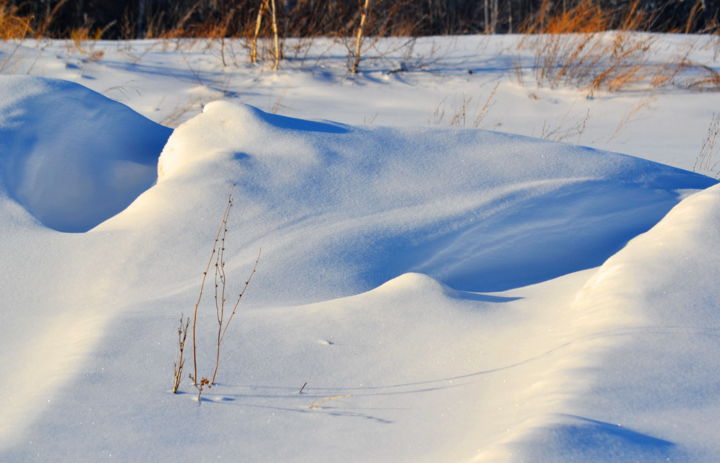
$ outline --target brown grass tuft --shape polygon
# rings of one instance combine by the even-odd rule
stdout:
[[[0,40],[23,39],[29,36],[35,35],[32,25],[33,16],[22,16],[18,14],[18,7],[13,5],[9,5],[7,0],[0,0]]]
[[[543,0],[543,5],[532,21],[524,26],[525,34],[538,34],[526,36],[520,43],[520,47],[528,48],[534,52],[534,72],[538,84],[553,88],[562,84],[586,89],[591,93],[601,89],[614,92],[630,87],[657,75],[657,69],[648,65],[649,52],[653,43],[652,37],[627,32],[640,29],[647,19],[640,9],[639,0],[630,3],[619,20],[618,11],[603,8],[593,0],[584,0],[568,10],[554,15],[549,14],[550,0]],[[614,24],[618,24],[616,32],[607,32]]]

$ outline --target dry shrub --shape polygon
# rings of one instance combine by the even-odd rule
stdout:
[[[22,39],[35,34],[32,26],[33,16],[23,16],[18,14],[18,7],[13,5],[9,5],[7,0],[0,0],[0,40],[18,39]]]
[[[229,300],[230,292],[227,279],[225,255],[228,226],[228,221],[233,204],[233,197],[230,195],[214,240],[210,256],[203,272],[198,296],[193,309],[192,322],[189,317],[185,322],[181,316],[178,331],[178,359],[175,364],[173,379],[173,392],[177,392],[182,372],[184,361],[183,357],[186,339],[189,329],[191,336],[193,371],[189,376],[198,393],[196,400],[200,401],[203,391],[207,388],[211,388],[215,385],[221,358],[222,343],[250,284],[255,274],[260,258],[259,254],[249,275],[239,289],[233,303]],[[214,286],[212,290],[217,323],[214,367],[211,375],[205,376],[200,374],[200,368],[198,356],[199,345],[198,336],[199,313],[208,285]]]

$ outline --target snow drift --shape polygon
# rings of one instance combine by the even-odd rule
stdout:
[[[576,349],[582,353],[582,361],[568,361],[562,370],[555,369],[547,375],[566,378],[558,382],[556,391],[575,391],[564,404],[544,419],[542,425],[530,426],[526,434],[511,440],[502,450],[488,451],[482,461],[637,461],[641,462],[672,461],[714,462],[720,453],[716,430],[720,424],[720,385],[717,379],[720,317],[720,287],[717,283],[717,270],[720,264],[720,188],[716,186],[685,199],[650,231],[634,239],[622,250],[610,258],[582,288],[572,306],[572,312],[580,315],[575,330],[585,332],[585,336],[576,338]]]
[[[406,272],[423,272],[458,290],[497,291],[543,281],[578,270],[598,266],[634,236],[651,228],[680,198],[683,190],[709,187],[714,179],[626,156],[487,131],[459,130],[363,129],[330,123],[310,122],[264,113],[252,107],[219,102],[207,105],[203,113],[175,130],[159,160],[160,185],[203,177],[234,186],[243,208],[243,236],[253,237],[242,245],[268,250],[264,263],[280,270],[272,293],[280,297],[291,286],[293,301],[312,288],[309,299],[336,297],[368,290]]]
[[[0,190],[25,207],[28,212],[48,227],[65,232],[81,232],[86,231],[122,210],[155,182],[157,158],[171,131],[150,121],[127,107],[77,84],[65,81],[15,76],[0,76]]]
[[[576,301],[575,295],[594,271],[570,273],[602,264],[631,240],[651,228],[676,204],[715,204],[687,194],[717,183],[709,178],[619,154],[478,130],[363,128],[289,118],[226,102],[216,102],[172,133],[159,158],[157,183],[141,193],[155,178],[155,155],[168,131],[143,120],[74,85],[12,77],[13,96],[5,96],[3,119],[2,184],[8,196],[53,229],[86,233],[64,234],[18,217],[24,210],[5,197],[0,208],[0,249],[10,270],[1,276],[0,361],[11,380],[0,385],[7,404],[0,418],[0,459],[9,460],[93,461],[110,456],[123,460],[216,458],[249,461],[457,461],[535,451],[535,436],[560,436],[547,451],[549,462],[579,436],[619,433],[607,424],[628,405],[612,374],[602,383],[618,343],[603,331],[653,318],[643,301],[663,302],[648,282],[652,273],[671,265],[662,259],[646,267],[641,236],[603,266]],[[242,282],[262,246],[263,258],[237,325],[237,336],[228,337],[219,386],[208,392],[202,405],[167,393],[177,317],[191,309],[217,224],[230,191],[237,200],[226,249],[228,281]],[[105,150],[71,120],[46,117],[32,110],[47,100],[88,111],[104,108],[113,145]],[[668,259],[687,259],[677,273],[658,272],[661,283],[677,278],[677,286],[699,276],[714,261],[689,244]],[[66,165],[52,158],[64,156],[82,169],[58,178],[46,171],[35,181],[30,166]],[[691,437],[629,423],[650,442],[690,442]],[[129,161],[134,173],[107,192],[104,176],[125,170]],[[74,192],[59,199],[33,192],[47,184]],[[581,405],[585,392],[603,399],[606,412]],[[716,250],[715,239],[691,232],[659,239],[705,240]],[[616,278],[633,282],[631,298],[618,298]],[[117,214],[108,205],[116,193],[132,203]],[[211,325],[215,309],[203,305],[200,327]],[[649,370],[627,368],[644,383],[652,380]],[[72,180],[78,177],[94,186],[81,193]],[[313,402],[336,396],[345,397],[311,409]],[[621,304],[631,301],[626,316],[616,319]],[[670,224],[669,229],[685,226],[683,220],[668,218]],[[104,211],[90,221],[84,209]],[[146,140],[133,152],[125,142]],[[211,334],[202,332],[201,342],[212,342]],[[84,137],[70,143],[68,133]]]

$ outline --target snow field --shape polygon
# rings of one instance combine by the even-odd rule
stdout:
[[[496,132],[450,128],[358,127],[360,114],[382,113],[374,124],[417,125],[436,96],[480,83],[489,91],[492,72],[475,82],[465,67],[485,65],[477,37],[462,42],[446,59],[445,82],[425,73],[400,76],[371,71],[355,82],[340,79],[332,63],[310,76],[290,71],[244,78],[218,71],[213,61],[199,52],[180,52],[194,72],[183,69],[177,52],[148,49],[133,63],[119,47],[103,60],[68,66],[71,57],[34,50],[37,69],[54,76],[81,81],[145,113],[166,116],[186,98],[225,98],[184,113],[173,133],[115,102],[73,83],[29,77],[0,77],[0,250],[6,270],[0,277],[0,363],[10,379],[0,389],[8,404],[0,418],[0,459],[10,461],[186,460],[277,461],[587,461],[672,459],[710,462],[719,452],[712,431],[717,414],[715,315],[718,297],[713,269],[717,268],[718,190],[715,180],[639,158]],[[198,404],[187,379],[181,395],[169,394],[177,317],[190,313],[215,231],[229,192],[236,198],[227,245],[228,277],[238,288],[262,247],[259,271],[227,341],[218,384]],[[538,89],[540,104],[515,83],[501,83],[495,116],[528,128],[527,118],[564,111],[579,93]],[[661,145],[667,110],[687,104],[672,95],[660,95],[657,107],[666,108],[634,126],[656,135],[610,144],[652,150]],[[213,315],[209,300],[201,317],[201,369],[211,365]],[[632,95],[596,99],[610,112],[598,124],[612,127]],[[690,95],[691,121],[703,120],[711,95]],[[692,157],[668,144],[655,153],[686,168]],[[277,103],[282,116],[235,100]],[[443,83],[446,88],[417,97],[417,86]],[[687,149],[689,136],[681,129],[673,142]],[[243,97],[216,89],[223,80]],[[125,91],[111,90],[126,78]],[[381,106],[361,102],[371,95]]]

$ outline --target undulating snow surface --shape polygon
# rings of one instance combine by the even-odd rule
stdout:
[[[477,45],[487,38],[467,37],[440,59],[436,73],[370,71],[349,80],[331,59],[312,68],[250,75],[251,67],[217,71],[213,51],[159,50],[151,43],[103,44],[104,58],[84,61],[55,43],[22,44],[23,53],[10,55],[5,42],[0,64],[18,71],[80,81],[107,96],[70,82],[27,76],[0,76],[0,292],[0,366],[1,370],[0,461],[211,461],[286,462],[715,461],[720,453],[714,434],[720,414],[717,269],[720,258],[720,190],[713,179],[645,159],[512,134],[457,127],[420,127],[426,105],[442,92],[462,92],[469,85],[493,86],[502,53],[516,38],[493,38],[489,51]],[[261,251],[257,273],[224,342],[218,382],[199,402],[188,378],[177,396],[170,393],[178,317],[192,312],[219,222],[230,194],[234,197],[225,254],[231,291],[239,291]],[[530,135],[529,119],[556,106],[590,104],[606,110],[594,134],[623,114],[618,101],[637,95],[601,95],[590,101],[573,89],[537,89],[541,104],[507,77],[499,79],[497,109]],[[213,374],[215,313],[211,295],[201,307],[198,331],[200,375]],[[707,104],[718,96],[669,93],[656,96],[666,107],[686,107],[691,121],[707,120]],[[652,140],[627,129],[629,151],[663,144],[665,112],[655,110]],[[683,140],[684,153],[667,146],[651,158],[690,168],[698,151]],[[173,133],[158,123],[193,93],[205,105],[177,116]],[[242,103],[268,96],[294,104],[262,109]],[[359,114],[377,112],[384,125],[360,126]]]

